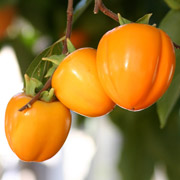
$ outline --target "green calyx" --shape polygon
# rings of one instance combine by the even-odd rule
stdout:
[[[76,50],[74,46],[68,38],[67,41],[67,46],[68,52],[64,55],[62,51],[63,49],[63,45],[62,41],[66,39],[63,36],[62,38],[55,42],[53,45],[46,49],[42,52],[36,57],[28,68],[24,77],[25,80],[24,91],[27,96],[33,97],[37,95],[38,92],[40,96],[39,99],[46,102],[50,102],[55,100],[56,98],[54,94],[54,89],[49,87],[48,89],[39,93],[47,81],[47,78],[51,77],[58,66],[66,56]]]
[[[47,90],[42,92],[40,96],[40,99],[43,101],[47,102],[51,102],[55,100],[56,100],[56,98],[54,92],[54,88],[51,88],[48,92]]]
[[[43,85],[42,82],[34,78],[30,78],[26,73],[24,76],[25,82],[25,86],[24,90],[26,95],[29,96],[34,97],[39,89],[41,89]]]
[[[34,78],[30,78],[27,74],[24,75],[25,81],[25,86],[24,91],[27,96],[34,97],[40,90],[43,86],[42,82]],[[52,88],[49,90],[44,91],[40,94],[40,98],[39,99],[46,102],[51,102],[55,100],[56,98],[54,93],[54,89]]]
[[[148,13],[150,14],[147,14],[140,18],[136,21],[135,22],[135,23],[144,24],[149,24],[149,21],[152,15],[152,13]],[[120,25],[122,25],[131,23],[133,22],[121,16],[119,12],[118,14],[118,17]]]

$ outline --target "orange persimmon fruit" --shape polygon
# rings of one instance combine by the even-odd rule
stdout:
[[[106,95],[99,81],[96,66],[96,50],[92,48],[83,48],[77,50],[73,52],[64,59],[60,64],[54,73],[52,79],[52,87],[54,88],[56,97],[66,106],[70,109],[78,113],[86,116],[93,117],[100,116],[105,114],[112,110],[114,106],[114,104],[110,98]]]
[[[155,103],[165,92],[169,86],[174,74],[175,66],[175,56],[174,47],[172,42],[168,35],[160,29],[146,24],[131,23],[124,25],[115,28],[106,33],[101,39],[98,46],[97,51],[97,69],[99,78],[102,86],[109,97],[118,105],[123,108],[134,111],[145,109]]]
[[[23,93],[20,93],[11,98],[8,104],[6,109],[5,120],[5,131],[8,142],[11,148],[14,152],[21,160],[26,161],[34,161],[38,162],[46,160],[50,158],[56,154],[60,149],[64,143],[68,135],[71,124],[71,115],[69,110],[63,104],[58,101],[46,102],[38,100],[29,108],[22,111],[18,110],[32,99]]]

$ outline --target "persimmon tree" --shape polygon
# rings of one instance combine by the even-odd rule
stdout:
[[[151,23],[150,18],[152,14],[145,13],[140,16],[138,20],[126,18],[121,15],[121,9],[114,13],[112,9],[107,8],[102,0],[94,0],[94,9],[90,6],[93,0],[83,0],[79,1],[73,5],[73,0],[69,0],[68,3],[62,2],[67,8],[66,27],[61,28],[66,31],[63,36],[58,39],[54,38],[55,42],[36,56],[27,69],[22,71],[25,75],[24,90],[29,100],[22,104],[11,113],[12,114],[17,110],[19,114],[27,112],[31,109],[38,103],[42,101],[46,104],[60,101],[69,108],[80,114],[78,117],[89,116],[98,116],[106,113],[110,120],[118,127],[122,134],[123,138],[123,147],[120,155],[119,166],[122,176],[124,180],[147,180],[151,178],[156,164],[161,163],[166,167],[168,178],[174,180],[180,177],[179,171],[180,161],[178,154],[180,153],[180,143],[179,110],[180,104],[179,97],[180,71],[179,67],[180,53],[179,47],[180,41],[179,37],[180,27],[180,18],[179,1],[167,0],[166,1],[170,8],[165,7],[166,11],[160,21]],[[97,43],[94,48],[97,48],[97,59],[95,56],[95,50],[89,49],[76,50],[70,39],[72,30],[76,24],[81,24],[81,18],[84,18],[87,10],[92,16],[108,18],[112,23],[114,27],[109,27],[110,32],[103,36],[106,31],[101,32]],[[36,19],[32,21],[33,17],[23,10],[27,8],[26,2],[19,1],[17,4],[23,16],[30,20],[34,26],[38,28],[42,33],[47,33],[56,23],[49,27],[47,27],[43,17],[47,17],[46,7],[50,12],[49,5],[53,2],[44,3],[43,8],[39,9],[42,15],[38,17],[41,21],[40,25]],[[21,53],[14,40],[10,40],[19,58],[22,59]],[[69,123],[63,139],[55,152],[61,147],[67,136],[70,123]],[[95,27],[94,22],[89,21],[85,18],[87,28],[91,28],[88,24]],[[10,143],[9,122],[7,119],[7,136]],[[56,30],[50,32],[52,37],[56,34]],[[102,30],[106,28],[104,24],[100,24]],[[87,78],[82,84],[82,76]],[[92,93],[99,93],[103,96],[97,96]],[[80,69],[83,73],[78,72],[80,65],[83,65]],[[31,5],[37,2],[27,2]],[[53,5],[52,12],[56,12]],[[97,60],[97,67],[93,66]],[[77,95],[82,96],[79,101]],[[131,66],[128,74],[128,65]],[[89,58],[85,59],[86,53]],[[9,120],[8,111],[6,116]],[[136,110],[142,110],[138,112],[133,112]],[[117,28],[120,33],[116,33]],[[102,36],[105,40],[100,40]],[[81,93],[77,93],[79,88]],[[81,107],[76,105],[81,103]],[[83,108],[83,103],[87,108]],[[131,38],[127,37],[130,33]],[[25,49],[29,52],[27,46]],[[117,104],[114,110],[114,104]],[[113,29],[115,33],[112,35]],[[80,54],[83,50],[84,54]],[[89,55],[89,51],[93,51]],[[69,122],[69,115],[67,118]]]

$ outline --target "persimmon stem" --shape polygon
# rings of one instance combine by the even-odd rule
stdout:
[[[50,77],[47,81],[43,88],[31,99],[28,103],[18,110],[21,111],[22,111],[30,107],[31,107],[31,106],[34,102],[38,100],[42,92],[48,89],[48,87],[49,89],[51,85],[51,81],[52,77]]]
[[[94,13],[95,14],[96,14],[100,11],[99,10],[107,16],[108,16],[114,20],[118,22],[119,22],[117,14],[116,14],[110,10],[103,4],[102,0],[95,0]]]
[[[68,37],[70,39],[72,28],[73,11],[73,0],[68,0],[67,16],[67,22],[66,33],[66,37],[64,41],[64,43],[63,52],[61,53],[66,54],[68,52],[67,45],[67,41]]]
[[[95,0],[94,10],[94,14],[96,14],[100,11],[99,10],[107,16],[116,21],[119,22],[118,17],[119,16],[110,10],[103,4],[102,0]],[[176,49],[180,49],[180,45],[177,44],[173,42],[173,44]]]
[[[64,42],[63,50],[62,52],[63,54],[67,54],[68,50],[67,45],[67,39],[70,38],[71,34],[72,26],[73,10],[73,0],[68,0],[67,15],[67,21],[66,36]],[[20,107],[19,111],[22,111],[28,108],[30,108],[33,103],[38,100],[42,92],[46,90],[51,87],[51,85],[52,75],[47,81],[43,88],[25,105],[21,108]]]

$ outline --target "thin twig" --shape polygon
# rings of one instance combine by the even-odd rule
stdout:
[[[180,45],[177,44],[173,42],[173,44],[176,49],[180,49]]]
[[[47,81],[43,88],[35,95],[37,96],[35,96],[25,105],[21,108],[20,107],[19,111],[22,111],[30,107],[31,107],[32,104],[39,99],[41,93],[46,90],[51,86],[51,81],[52,77],[50,77]]]
[[[67,24],[66,33],[66,37],[64,41],[63,54],[67,54],[68,49],[67,48],[67,38],[70,38],[71,34],[72,25],[73,11],[73,0],[68,0],[67,16]],[[30,107],[31,107],[32,104],[39,99],[41,93],[51,87],[51,85],[52,75],[47,81],[43,88],[25,105],[21,108],[20,107],[19,111],[22,111]]]
[[[66,37],[64,41],[64,43],[63,52],[61,53],[66,54],[68,52],[67,45],[67,39],[69,38],[70,39],[72,29],[72,25],[73,13],[73,0],[68,0],[67,16],[67,24],[66,33]]]
[[[118,22],[119,22],[118,17],[118,15],[113,12],[106,7],[103,3],[102,0],[95,0],[94,13],[95,14],[96,14],[100,11],[99,10],[106,15],[112,19]],[[173,44],[176,49],[180,49],[180,45],[177,44],[173,42]]]
[[[103,4],[102,0],[95,0],[94,13],[95,14],[97,14],[99,10],[107,16],[118,22],[118,18],[117,14],[116,14],[110,10]]]

